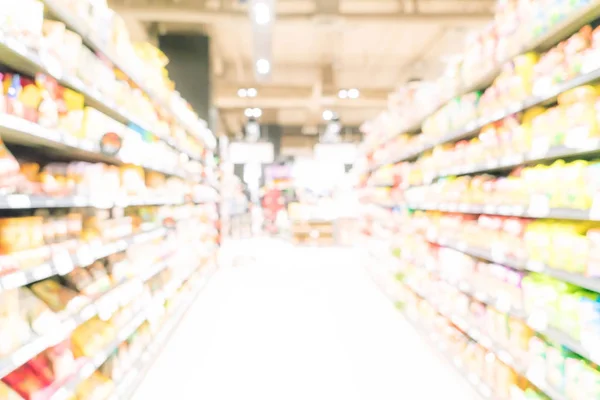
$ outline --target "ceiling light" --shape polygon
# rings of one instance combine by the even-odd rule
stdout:
[[[267,59],[262,58],[256,61],[256,68],[258,73],[262,75],[265,75],[269,73],[271,68],[270,63]]]
[[[250,88],[246,90],[247,96],[252,98],[257,96],[257,89],[253,88]]]
[[[252,109],[252,116],[256,118],[260,118],[262,115],[262,110],[259,108],[256,108]]]
[[[332,119],[334,115],[332,111],[330,110],[325,110],[324,112],[323,110],[322,116],[324,120],[328,121],[332,120]]]
[[[344,89],[343,89],[338,92],[338,97],[341,99],[346,99],[348,96],[348,91]]]
[[[259,25],[264,25],[268,24],[271,20],[271,11],[269,6],[265,3],[261,1],[254,4],[254,18],[255,22]]]
[[[358,89],[354,88],[348,90],[347,94],[350,99],[356,99],[360,96],[360,92]]]
[[[253,109],[249,108],[246,108],[244,112],[244,115],[249,118],[253,116]]]
[[[249,94],[247,90],[245,89],[239,89],[237,93],[239,97],[244,98],[248,96]]]

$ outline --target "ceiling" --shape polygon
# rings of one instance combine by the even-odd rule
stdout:
[[[262,122],[298,126],[315,126],[322,122],[322,112],[327,109],[337,112],[345,125],[357,126],[386,107],[388,93],[411,78],[429,79],[437,77],[443,70],[445,58],[461,51],[467,34],[491,20],[495,0],[276,0],[276,16],[272,39],[272,74],[269,82],[257,82],[254,75],[252,32],[247,1],[233,0],[114,0],[109,2],[126,20],[134,37],[139,40],[149,39],[158,33],[177,32],[202,32],[210,35],[213,78],[213,100],[219,111],[222,126],[227,133],[238,132],[245,119],[243,110],[249,106],[263,109]],[[355,100],[337,98],[338,90],[358,87],[361,96]],[[258,97],[251,99],[237,97],[238,88],[257,87]]]

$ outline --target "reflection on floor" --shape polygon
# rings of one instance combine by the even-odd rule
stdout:
[[[403,319],[372,281],[361,263],[364,259],[358,250],[329,248],[294,247],[290,244],[272,239],[255,239],[229,244],[224,249],[224,266],[217,272],[169,341],[136,393],[135,400],[163,399],[184,400],[410,400],[473,399],[473,393],[469,387]]]

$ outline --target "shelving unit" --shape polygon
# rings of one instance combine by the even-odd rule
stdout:
[[[561,21],[548,27],[545,32],[534,38],[526,40],[527,35],[521,35],[515,34],[516,41],[522,40],[522,43],[513,44],[515,49],[503,57],[501,61],[496,61],[491,69],[474,76],[470,82],[460,82],[454,94],[448,98],[439,100],[439,105],[428,112],[403,126],[395,133],[386,136],[378,145],[383,145],[397,136],[398,132],[408,132],[419,133],[425,120],[443,105],[455,97],[489,87],[500,73],[503,65],[518,55],[533,51],[541,52],[546,51],[575,32],[583,26],[596,20],[600,15],[600,2],[596,0],[590,0],[587,5],[583,5],[563,16]],[[600,76],[596,69],[583,74],[571,81],[551,88],[548,92],[539,94],[512,106],[505,110],[499,110],[494,115],[472,121],[463,128],[445,135],[444,139],[425,145],[421,148],[413,150],[381,165],[372,166],[371,171],[375,170],[383,165],[395,163],[416,158],[420,154],[438,145],[463,139],[476,132],[477,126],[481,127],[489,123],[498,121],[507,116],[545,102],[555,100],[558,94],[574,87],[597,80]],[[522,31],[527,31],[527,27],[523,27]]]
[[[216,167],[205,159],[215,147],[215,137],[178,94],[152,80],[147,69],[128,63],[132,58],[119,55],[114,44],[100,39],[99,31],[108,27],[91,23],[59,0],[25,0],[9,10],[7,24],[0,23],[0,62],[5,68],[0,76],[6,89],[0,96],[0,154],[3,168],[0,189],[0,324],[0,398],[12,391],[24,397],[63,400],[72,399],[78,393],[105,393],[112,399],[128,399],[174,328],[215,270],[219,239],[217,206],[218,194],[210,169]],[[112,73],[119,90],[110,92],[101,78],[91,83],[54,48],[40,25],[39,38],[32,27],[26,41],[19,30],[18,18],[11,19],[11,12],[26,12],[18,8],[31,6],[31,14],[43,2],[45,18],[52,18],[48,30],[63,23],[73,36],[79,35],[84,45],[78,50]],[[112,132],[122,141],[116,149],[104,149],[100,139]],[[36,83],[27,89],[42,97],[37,104],[21,94],[24,87]],[[130,105],[124,98],[138,101]],[[73,57],[81,64],[84,57]]]
[[[123,72],[154,101],[163,109],[175,116],[179,123],[186,127],[190,133],[194,135],[204,142],[209,148],[216,148],[216,141],[214,137],[207,129],[205,121],[193,121],[185,120],[181,115],[181,111],[176,108],[152,90],[144,83],[143,79],[120,62],[117,56],[104,44],[96,37],[92,29],[81,20],[71,14],[69,10],[57,0],[43,0],[47,10],[57,19],[64,22],[68,28],[79,34],[82,37],[83,41],[89,48],[102,54],[114,65]]]
[[[591,308],[600,299],[600,281],[594,269],[596,249],[594,233],[600,226],[600,190],[594,182],[593,161],[600,153],[600,131],[596,114],[587,119],[571,110],[598,99],[595,89],[600,80],[596,41],[587,41],[581,28],[590,23],[594,29],[600,16],[599,1],[582,2],[534,40],[527,40],[514,47],[495,67],[470,82],[459,82],[452,98],[442,99],[432,112],[392,134],[380,134],[381,140],[368,140],[366,168],[360,186],[364,203],[379,204],[377,210],[365,208],[364,235],[383,241],[401,254],[396,261],[398,280],[391,275],[386,278],[400,289],[402,309],[433,335],[441,336],[434,343],[457,340],[445,331],[461,332],[461,338],[492,355],[481,361],[470,360],[464,374],[481,393],[496,399],[493,386],[489,392],[477,386],[498,360],[514,372],[514,378],[506,380],[516,392],[531,390],[540,398],[560,399],[593,398],[600,396],[587,380],[600,378],[600,356],[592,336],[598,329],[589,322],[595,310],[583,315],[584,297]],[[531,51],[565,55],[564,64],[553,65],[543,58],[529,55],[532,64],[531,86],[519,86],[509,77],[523,77],[505,65],[519,55]],[[584,44],[576,53],[559,53],[580,38]],[[573,384],[572,369],[581,367],[586,378]],[[518,39],[527,38],[528,22],[520,21]],[[506,327],[489,327],[495,315],[506,323]],[[561,243],[573,243],[564,258],[560,255]],[[525,113],[533,109],[540,110],[529,119],[525,122]],[[557,50],[558,42],[570,39],[571,35],[576,38]],[[557,118],[543,126],[552,111]],[[522,399],[512,393],[498,398]],[[569,70],[578,56],[578,70]],[[566,304],[572,304],[571,314],[565,313]],[[466,101],[466,112],[456,104]],[[555,300],[543,300],[542,291]],[[431,309],[444,323],[426,311]],[[465,96],[474,91],[483,91],[475,96]],[[470,357],[459,352],[450,356]],[[495,81],[504,76],[503,86]]]
[[[196,282],[189,282],[197,271],[192,271],[186,279],[178,283],[175,289],[183,285],[190,286],[189,291],[179,295],[177,300],[179,305],[173,313],[165,318],[166,321],[155,335],[152,341],[116,384],[115,390],[109,399],[128,399],[143,378],[155,359],[160,353],[162,346],[173,331],[195,299],[200,293],[211,273],[204,274],[201,278],[195,277]],[[75,390],[77,385],[89,378],[118,348],[120,344],[132,335],[148,318],[155,306],[155,301],[143,305],[134,312],[135,317],[127,324],[119,329],[116,340],[108,345],[92,359],[83,364],[63,385],[51,398],[51,400],[59,400],[68,399],[68,393]],[[161,295],[167,299],[173,298],[175,290],[171,289],[168,293],[164,291]]]

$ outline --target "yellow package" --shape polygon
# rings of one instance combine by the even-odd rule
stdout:
[[[596,101],[580,101],[564,107],[564,134],[561,143],[569,147],[578,148],[586,145],[588,139],[599,136],[599,132],[598,121],[596,113]]]
[[[513,63],[515,71],[515,84],[511,86],[511,98],[516,99],[523,100],[532,93],[533,85],[534,67],[539,59],[539,54],[533,52],[529,52],[518,56],[513,59]]]
[[[78,294],[78,293],[68,288],[61,285],[53,280],[49,279],[41,282],[34,283],[31,288],[35,295],[45,302],[53,312],[60,312],[66,310],[76,310],[80,304],[81,306],[83,300]]]
[[[534,261],[545,262],[548,258],[548,249],[550,248],[551,240],[550,232],[553,226],[552,222],[542,220],[538,220],[527,225],[524,236],[526,249],[529,259]]]
[[[78,386],[76,391],[78,400],[92,400],[109,398],[115,390],[115,387],[113,381],[109,379],[96,370],[91,376],[80,384]]]
[[[513,144],[517,153],[524,153],[531,150],[532,148],[533,127],[532,125],[535,118],[543,114],[547,110],[542,107],[534,107],[524,112],[521,119],[521,123],[517,130],[517,131],[513,138]]]
[[[578,103],[585,102],[591,103],[595,102],[598,97],[599,91],[598,86],[584,85],[567,91],[558,95],[557,100],[558,104],[562,106],[566,106]]]
[[[0,399],[5,400],[24,400],[13,390],[7,385],[1,381],[0,382]]]
[[[588,230],[583,227],[564,225],[557,225],[554,230],[551,241],[551,255],[547,261],[548,265],[554,268],[565,270],[571,272],[584,272],[586,267],[589,251],[589,244],[585,232]]]
[[[146,187],[145,182],[145,173],[144,169],[138,166],[132,165],[125,165],[120,168],[121,173],[121,177],[122,187],[128,195],[138,195],[143,193]]]
[[[93,318],[75,329],[71,337],[75,355],[78,356],[92,356],[100,350],[115,337],[116,333],[113,327],[109,324],[97,318]]]
[[[561,182],[561,185],[555,185],[551,192],[551,207],[559,208],[590,209],[592,200],[586,188],[586,174],[588,170],[588,162],[583,160],[579,160],[568,163],[561,163],[552,169],[552,173],[557,181]]]
[[[63,97],[66,107],[68,111],[79,110],[84,110],[85,100],[84,96],[81,94],[72,90],[65,88],[63,92]]]
[[[155,67],[162,69],[169,63],[169,60],[163,52],[159,49],[151,44],[147,42],[139,42],[134,44],[134,47],[137,55],[142,59],[151,64]]]
[[[550,244],[547,258],[545,262],[549,265],[554,268],[572,271],[584,271],[589,252],[589,244],[586,235],[587,231],[595,224],[588,222],[560,221],[553,224],[549,232],[550,236]]]
[[[541,195],[546,194],[547,180],[548,175],[547,171],[549,167],[544,165],[535,165],[537,166],[524,168],[521,173],[522,178],[526,184],[530,195]]]
[[[59,115],[58,127],[57,127],[59,131],[64,132],[74,137],[81,137],[82,130],[84,118],[84,111],[68,111],[67,113]]]

